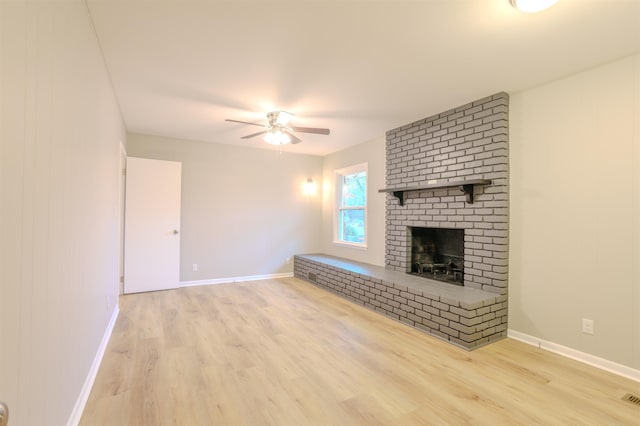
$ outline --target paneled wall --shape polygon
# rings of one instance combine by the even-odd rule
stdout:
[[[120,143],[126,136],[102,57],[83,2],[78,0],[54,1],[0,1],[0,86],[1,90],[0,169],[0,398],[10,406],[10,425],[64,425],[69,421],[117,303],[118,285],[119,157]]]
[[[640,378],[640,54],[629,57],[511,95],[511,123],[510,153],[511,217],[509,291],[509,325],[511,330],[542,340],[634,368]],[[590,335],[582,332],[582,318],[594,320],[594,333]]]

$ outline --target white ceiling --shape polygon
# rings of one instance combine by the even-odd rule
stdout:
[[[548,11],[527,15],[512,8],[507,0],[339,1],[305,0],[290,1],[86,0],[92,17],[128,131],[184,139],[277,149],[266,144],[260,137],[242,141],[241,136],[259,131],[259,127],[224,122],[228,118],[263,123],[266,111],[282,109],[296,114],[292,125],[331,128],[330,136],[299,134],[304,143],[285,146],[284,151],[323,155],[385,135],[385,131],[500,91],[512,93],[640,51],[640,0],[562,0]]]

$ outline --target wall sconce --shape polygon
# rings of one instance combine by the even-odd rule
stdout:
[[[308,196],[313,195],[316,193],[316,186],[312,179],[310,178],[309,177],[304,185],[304,191],[303,189],[304,194]]]

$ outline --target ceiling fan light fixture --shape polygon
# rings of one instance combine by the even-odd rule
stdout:
[[[551,7],[559,0],[510,0],[511,5],[515,8],[523,12],[528,13],[533,13],[541,11]]]
[[[290,143],[291,141],[290,137],[285,133],[278,129],[276,130],[272,130],[266,133],[263,139],[268,143],[272,145],[284,145]]]
[[[289,121],[295,116],[285,111],[271,111],[266,114],[267,123],[263,124],[239,120],[227,119],[224,121],[261,127],[266,130],[264,130],[240,137],[243,139],[249,139],[260,135],[264,135],[264,140],[268,143],[274,145],[296,144],[302,142],[300,138],[294,134],[295,132],[316,134],[323,135],[330,135],[330,130],[326,128],[306,127],[288,126]]]

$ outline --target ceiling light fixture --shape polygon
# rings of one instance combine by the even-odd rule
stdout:
[[[532,13],[541,11],[551,7],[559,0],[509,0],[512,6],[521,11],[527,13]]]
[[[286,133],[279,129],[271,129],[265,134],[264,139],[266,142],[272,145],[284,145],[290,143],[291,139]]]

